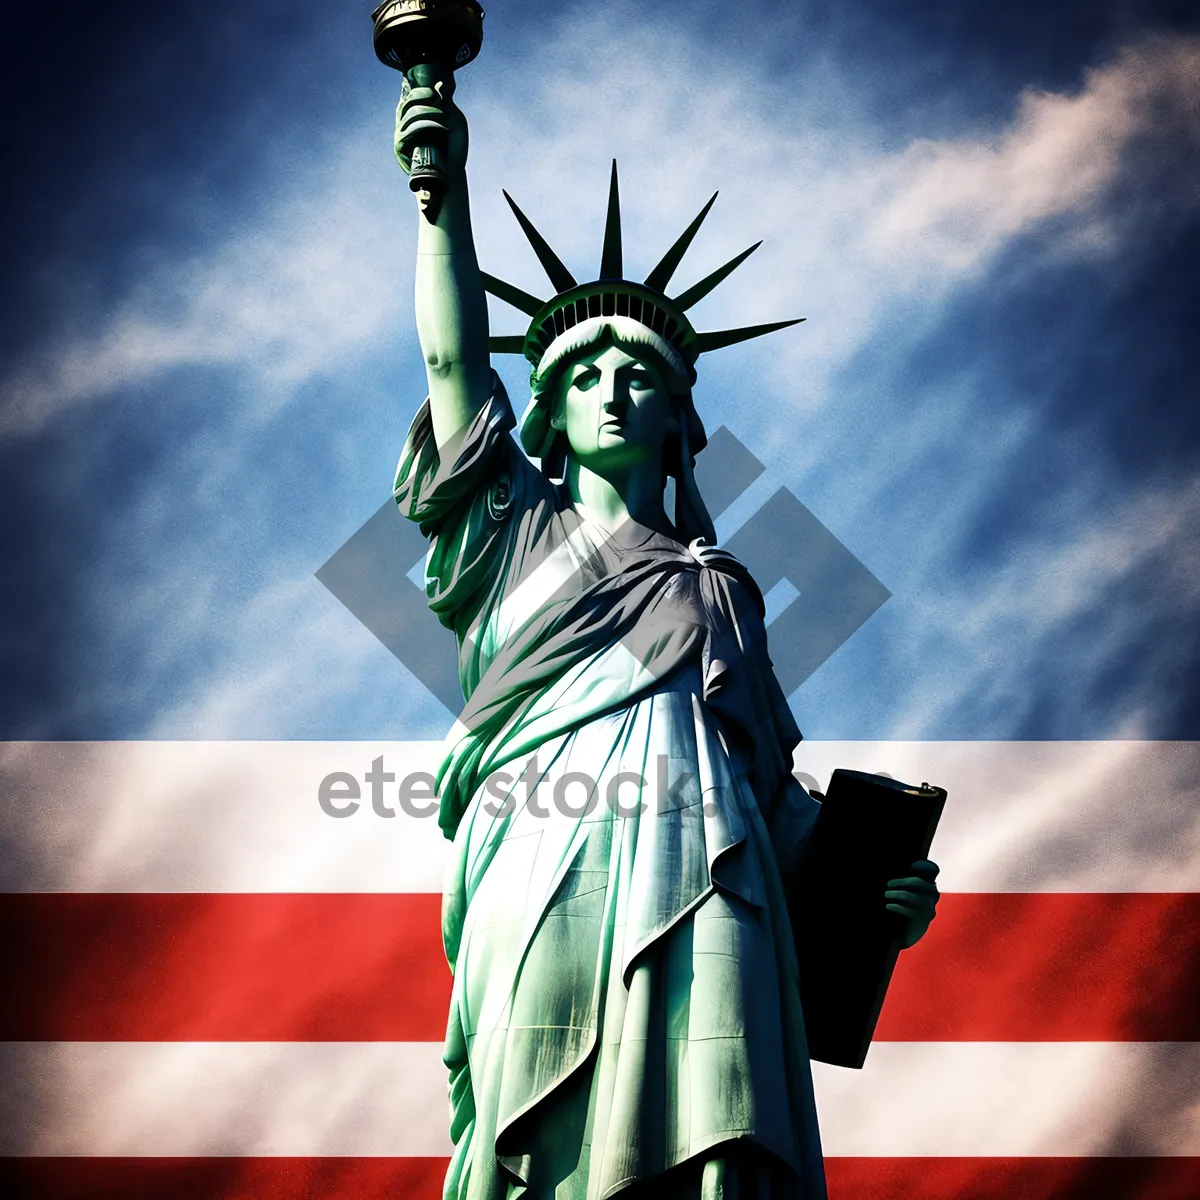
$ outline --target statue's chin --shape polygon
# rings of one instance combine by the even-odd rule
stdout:
[[[605,457],[604,452],[607,448],[611,453],[606,457],[629,457],[634,451],[645,451],[645,447],[639,446],[636,440],[631,440],[629,431],[627,427],[616,425],[605,425],[598,431],[596,441],[600,457]]]

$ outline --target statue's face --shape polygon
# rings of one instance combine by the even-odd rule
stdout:
[[[664,443],[669,434],[679,432],[679,416],[659,370],[651,363],[633,356],[618,346],[611,345],[579,357],[566,368],[554,410],[557,425],[564,424],[571,454],[583,465],[602,476],[619,473],[648,460],[661,463]]]

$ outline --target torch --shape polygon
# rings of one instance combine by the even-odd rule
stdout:
[[[473,60],[481,48],[483,11],[477,0],[385,0],[373,11],[375,52],[381,62],[402,72],[412,87],[441,88],[439,94],[446,98],[453,93],[453,72]],[[412,191],[425,194],[433,207],[439,206],[446,184],[444,150],[439,135],[431,132],[426,139],[413,147],[411,158],[410,187]]]

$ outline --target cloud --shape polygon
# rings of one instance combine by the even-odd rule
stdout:
[[[796,74],[747,89],[725,69],[719,49],[660,32],[637,47],[599,18],[575,23],[539,55],[570,68],[540,70],[537,93],[518,109],[502,90],[483,94],[473,109],[475,220],[486,268],[542,296],[547,285],[505,207],[492,199],[506,185],[570,266],[593,270],[600,242],[606,155],[617,155],[625,185],[624,220],[627,271],[648,270],[717,185],[724,191],[673,283],[679,290],[760,237],[765,247],[693,312],[701,330],[805,314],[809,324],[736,354],[771,361],[762,381],[788,397],[789,409],[816,408],[829,400],[829,379],[872,337],[897,302],[912,304],[914,320],[937,320],[946,297],[970,284],[1016,240],[1040,232],[1057,256],[1113,257],[1133,235],[1128,216],[1166,205],[1196,209],[1199,189],[1192,159],[1200,142],[1200,39],[1167,35],[1140,42],[1090,72],[1075,93],[1026,92],[1016,100],[1013,120],[985,137],[913,141],[897,151],[881,148],[880,130],[865,121],[846,77]],[[580,87],[573,46],[589,47],[589,86]],[[497,326],[518,330],[520,317],[496,303]],[[536,148],[513,163],[512,146]]]
[[[1084,86],[1074,95],[1026,90],[1019,98],[1016,118],[1008,129],[990,138],[939,142],[921,138],[883,167],[877,177],[874,211],[866,231],[865,244],[875,256],[910,267],[915,259],[955,272],[971,271],[997,252],[1004,243],[1052,219],[1069,215],[1078,218],[1070,240],[1078,247],[1106,248],[1111,240],[1113,214],[1105,206],[1137,140],[1157,141],[1162,149],[1177,146],[1184,162],[1200,150],[1200,40],[1159,37],[1125,50],[1112,64],[1087,72]],[[1194,170],[1170,179],[1157,172],[1144,183],[1156,189],[1166,186],[1168,197],[1195,205],[1200,177]]]
[[[1181,668],[1181,650],[1172,631],[1187,627],[1200,605],[1200,574],[1195,561],[1195,530],[1200,527],[1200,478],[1172,487],[1150,487],[1114,502],[1098,496],[1085,499],[1091,479],[1082,481],[1068,498],[1083,512],[1067,513],[1025,537],[993,567],[973,572],[945,571],[912,609],[904,636],[910,654],[940,666],[898,708],[891,733],[898,738],[933,737],[953,723],[992,729],[1003,718],[1013,736],[1068,736],[1080,712],[1107,721],[1106,736],[1145,739],[1169,723],[1178,696],[1170,683]],[[1112,669],[1133,650],[1137,654],[1136,670],[1122,680],[1116,706],[1098,694]],[[1048,701],[1058,712],[1034,717]],[[1127,593],[1132,583],[1140,603]]]
[[[1055,218],[1073,217],[1064,241],[1079,251],[1102,252],[1111,241],[1113,215],[1105,209],[1133,143],[1155,143],[1159,160],[1186,161],[1178,146],[1200,146],[1200,40],[1180,36],[1151,38],[1089,73],[1078,94],[1024,93],[1012,124],[985,139],[917,140],[896,154],[874,150],[877,136],[859,122],[844,79],[840,126],[812,126],[817,85],[769,81],[750,95],[721,71],[715,50],[683,33],[649,26],[641,51],[629,44],[610,15],[571,19],[538,52],[540,68],[526,93],[510,85],[522,66],[463,90],[473,130],[472,169],[477,237],[485,264],[541,293],[547,287],[497,195],[502,185],[515,192],[566,259],[587,265],[598,251],[607,152],[619,155],[626,180],[626,261],[648,269],[718,182],[728,191],[675,283],[744,247],[752,232],[770,246],[697,310],[707,326],[792,312],[802,302],[820,311],[793,351],[777,350],[785,364],[841,361],[871,334],[874,315],[892,294],[941,292],[983,267],[1006,243]],[[399,226],[402,244],[411,237],[400,181],[379,138],[358,135],[333,155],[319,154],[287,193],[276,195],[260,224],[238,229],[208,257],[161,264],[116,305],[112,318],[94,337],[51,344],[3,383],[0,437],[29,435],[63,410],[186,364],[239,365],[263,377],[265,404],[285,403],[288,388],[407,325],[408,291],[380,255],[382,231]],[[1195,175],[1165,180],[1152,179],[1195,202]],[[821,108],[839,100],[837,86],[821,77]],[[578,51],[588,47],[588,85],[579,85]],[[518,328],[518,318],[498,307],[497,328]]]
[[[381,268],[377,230],[395,197],[376,185],[369,166],[381,151],[374,139],[361,137],[346,142],[332,158],[316,154],[299,188],[275,196],[264,220],[256,223],[237,213],[226,240],[209,254],[179,261],[165,255],[115,306],[111,317],[90,337],[52,342],[27,359],[1,390],[0,438],[32,435],[61,413],[187,366],[236,367],[253,373],[262,413],[282,404],[305,378],[344,367],[348,352],[374,344],[398,324],[409,295]]]
[[[1123,213],[1144,204],[1195,208],[1194,170],[1177,169],[1197,143],[1200,40],[1176,36],[1147,39],[1087,74],[1075,92],[1022,94],[1010,122],[988,134],[890,145],[854,101],[854,81],[834,68],[743,85],[725,71],[720,51],[690,30],[639,18],[640,41],[630,43],[616,9],[560,19],[531,58],[489,68],[487,55],[464,76],[460,96],[470,118],[473,218],[484,267],[540,295],[548,287],[498,193],[507,186],[569,264],[582,273],[597,266],[609,154],[620,158],[627,271],[645,274],[719,183],[725,191],[673,282],[680,290],[761,236],[768,244],[693,313],[701,330],[804,314],[807,326],[704,359],[698,403],[721,406],[721,417],[874,570],[881,565],[851,533],[941,451],[958,475],[952,512],[920,507],[930,496],[884,508],[909,526],[912,573],[959,570],[953,552],[970,517],[992,502],[1006,472],[1042,431],[1027,411],[978,408],[985,379],[960,379],[957,391],[915,401],[902,426],[879,421],[838,391],[900,305],[915,323],[936,330],[950,299],[970,289],[1007,248],[1036,233],[1042,253],[1113,261],[1141,235]],[[354,112],[349,136],[332,135],[251,213],[232,212],[227,239],[202,257],[162,258],[81,338],[65,334],[35,350],[1,386],[0,439],[25,439],[67,414],[192,366],[233,370],[246,406],[204,429],[192,448],[194,473],[226,508],[259,496],[264,447],[245,443],[245,424],[277,417],[315,379],[339,378],[343,397],[366,372],[403,354],[414,367],[409,271],[415,218],[385,142]],[[143,481],[122,542],[150,556],[135,581],[91,589],[87,599],[118,660],[125,642],[157,641],[150,697],[178,679],[195,690],[134,724],[159,736],[274,736],[319,725],[321,707],[342,712],[370,684],[373,643],[350,647],[350,630],[303,593],[310,573],[335,547],[281,521],[282,497],[263,496],[256,534],[240,546],[204,534],[169,562],[153,556],[180,476],[161,469]],[[961,672],[933,702],[914,695],[894,720],[895,732],[932,731],[980,679],[980,649],[1023,618],[1028,638],[1047,647],[1095,596],[1142,567],[1137,530],[1101,508],[1052,534],[1033,524],[1010,562],[983,570],[921,619],[961,633],[948,658]],[[806,488],[825,449],[839,439],[856,443],[856,459],[816,497]],[[259,584],[253,597],[191,586],[219,571],[250,574]],[[1063,481],[1062,503],[1095,503],[1099,466]],[[1063,568],[1042,604],[1021,573],[1049,560]],[[346,412],[345,435],[373,448],[380,432],[367,413]],[[1133,637],[1138,616],[1125,614],[1106,631],[1116,641]],[[496,332],[520,330],[519,314],[493,305]],[[1019,696],[1019,671],[996,684],[995,701]],[[289,428],[289,454],[326,453]],[[924,655],[926,633],[905,631],[905,653]],[[1151,495],[1130,501],[1146,522],[1160,502]],[[516,397],[525,366],[501,364]],[[1093,675],[1109,643],[1084,656]],[[366,704],[372,728],[386,729],[387,718]],[[880,576],[898,595],[899,569]],[[302,666],[288,648],[303,643],[308,657]]]

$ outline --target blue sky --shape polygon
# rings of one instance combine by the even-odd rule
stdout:
[[[822,739],[1200,737],[1200,453],[1196,262],[1200,260],[1200,33],[1181,4],[994,5],[869,3],[699,4],[548,6],[497,0],[488,10],[484,52],[461,76],[459,99],[470,120],[473,211],[484,267],[538,294],[546,287],[499,194],[506,186],[577,272],[596,269],[609,159],[620,161],[627,268],[644,273],[714,189],[722,195],[676,279],[688,284],[761,236],[767,244],[694,312],[701,329],[804,314],[805,326],[704,358],[696,402],[710,428],[725,423],[894,593],[886,605],[791,698],[805,734]],[[398,78],[373,60],[367,6],[270,3],[111,6],[100,12],[28,14],[7,48],[4,225],[0,438],[3,536],[0,733],[5,738],[418,738],[444,733],[444,712],[312,575],[382,501],[423,382],[410,305],[415,215],[389,145]],[[494,305],[495,331],[519,332],[518,314]],[[500,366],[514,398],[525,390],[519,363]]]

